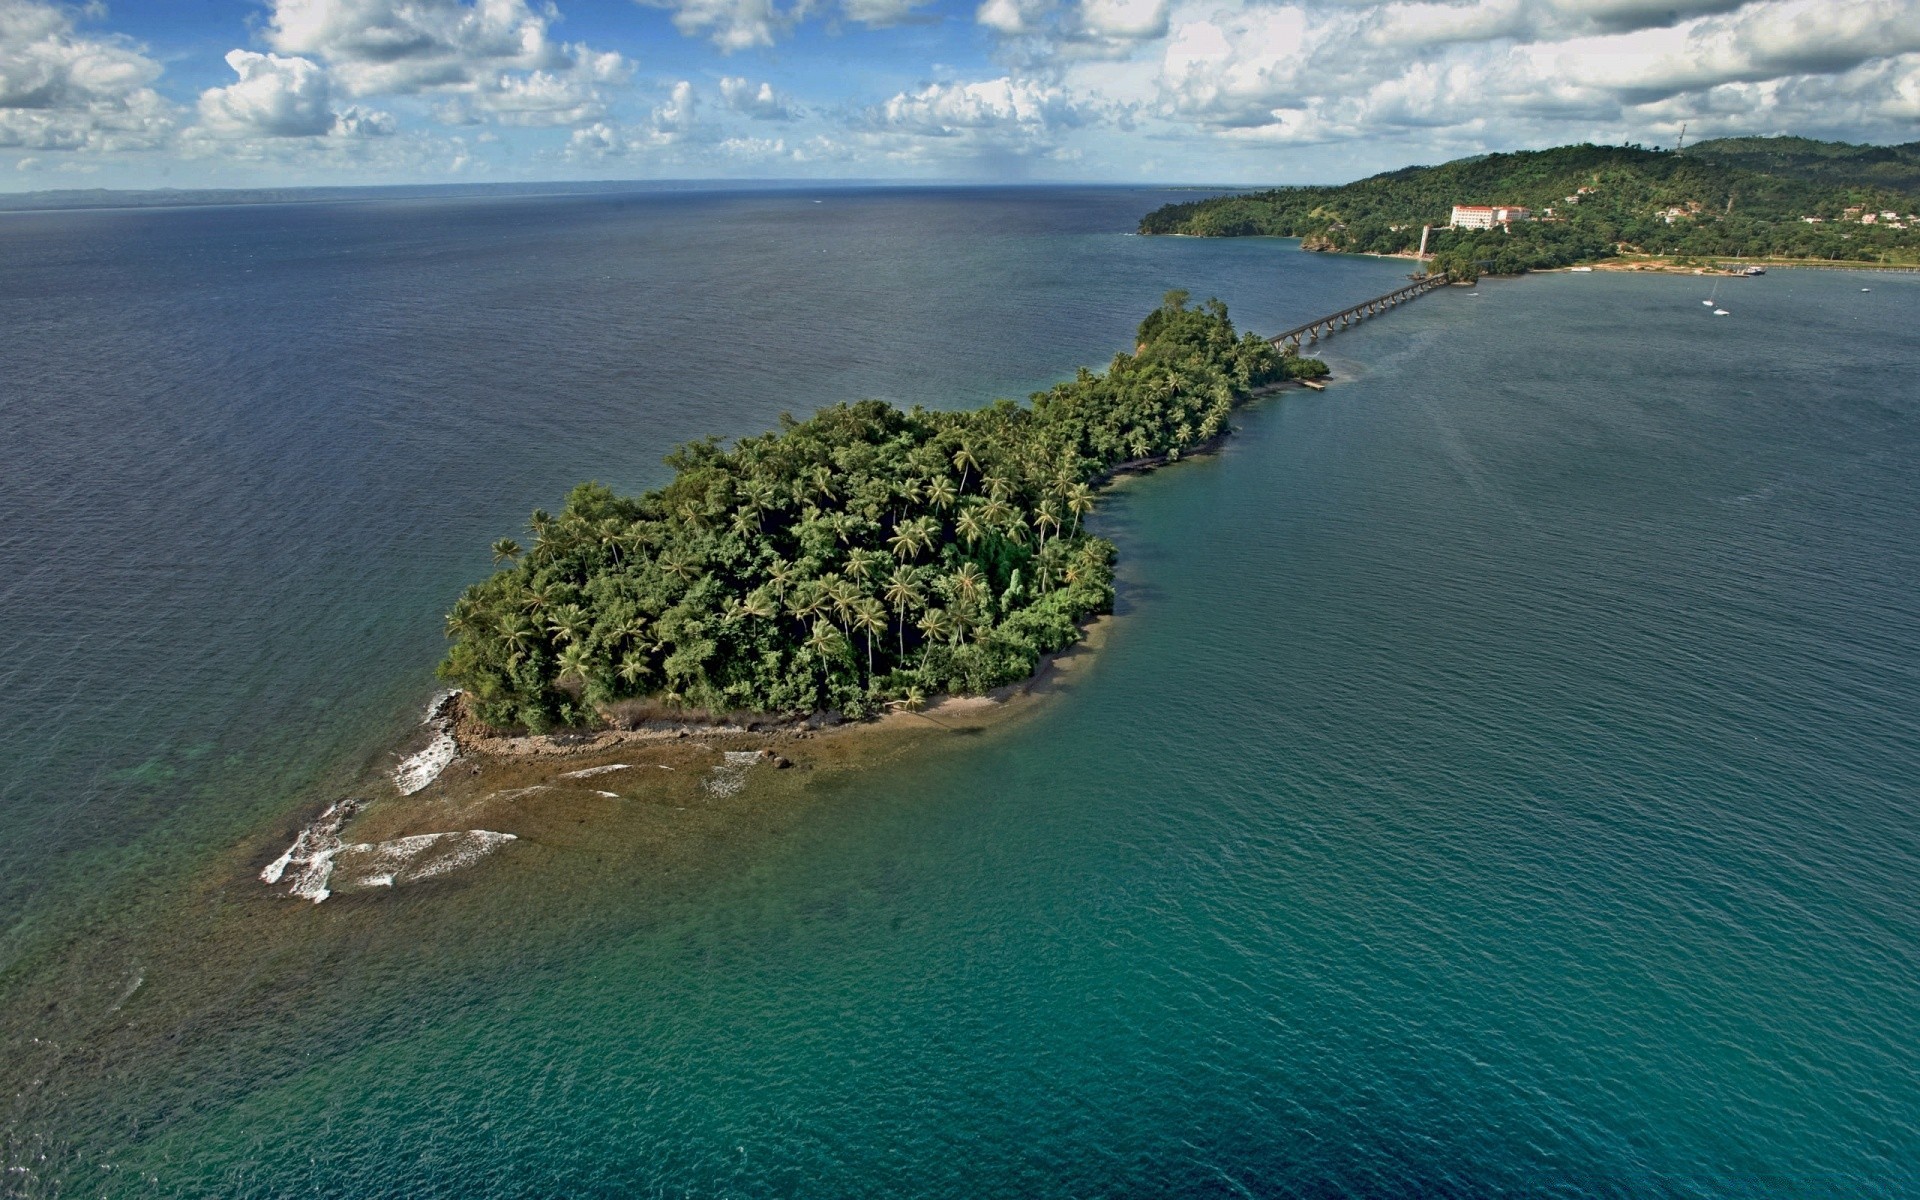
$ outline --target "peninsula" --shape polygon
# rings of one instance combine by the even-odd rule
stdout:
[[[676,476],[661,490],[625,498],[594,482],[575,487],[559,513],[533,512],[529,547],[507,538],[493,545],[501,569],[462,594],[446,621],[452,645],[439,674],[462,689],[470,717],[495,730],[606,726],[652,704],[722,713],[798,714],[832,710],[854,719],[940,694],[976,694],[1028,677],[1044,656],[1077,640],[1083,619],[1111,609],[1113,546],[1085,529],[1097,486],[1121,469],[1175,460],[1224,436],[1232,408],[1268,385],[1326,374],[1325,364],[1236,331],[1220,301],[1190,308],[1187,293],[1174,290],[1139,326],[1134,352],[1117,354],[1103,375],[1086,370],[1021,404],[1006,400],[969,412],[905,410],[875,399],[837,406],[726,448],[716,438],[683,446],[666,459]]]
[[[1543,151],[1477,156],[1430,167],[1409,167],[1340,186],[1279,188],[1166,205],[1141,219],[1141,234],[1299,237],[1305,249],[1416,256],[1425,242],[1431,269],[1459,280],[1640,256],[1683,265],[1711,265],[1730,258],[1920,265],[1920,142],[1886,148],[1785,137],[1723,139],[1672,151],[1576,144]]]

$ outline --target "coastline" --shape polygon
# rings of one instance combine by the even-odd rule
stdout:
[[[660,712],[646,704],[602,714],[603,725],[537,734],[498,731],[480,722],[458,688],[434,695],[419,726],[348,796],[337,797],[299,827],[274,859],[253,866],[259,882],[317,904],[338,894],[392,889],[461,870],[522,839],[540,840],[581,803],[667,805],[677,811],[753,789],[776,793],[804,787],[815,771],[851,770],[930,740],[983,734],[1033,711],[1097,654],[1116,618],[1106,613],[1084,619],[1073,644],[1042,656],[1031,675],[980,694],[941,694],[917,709],[897,702],[882,713],[849,721],[834,710],[771,716]],[[1089,481],[1100,490],[1186,459],[1217,453],[1233,434],[1232,426],[1181,451],[1121,461]],[[1284,378],[1248,391],[1242,404],[1307,384]]]
[[[1117,618],[1107,614],[1088,621],[1078,643],[1044,657],[1032,676],[982,695],[941,697],[918,711],[901,707],[859,722],[810,717],[766,723],[650,722],[646,728],[504,736],[479,730],[458,711],[458,693],[440,693],[415,733],[368,770],[358,786],[306,816],[273,849],[257,848],[246,868],[260,883],[291,898],[318,903],[340,896],[387,892],[460,873],[512,845],[551,848],[602,838],[623,841],[638,835],[661,851],[688,837],[705,837],[766,805],[789,807],[819,780],[866,768],[905,753],[987,734],[1040,711],[1047,699],[1074,686],[1109,637]],[[445,737],[457,750],[424,782],[411,766]],[[668,813],[700,820],[658,820]],[[636,822],[645,830],[630,835],[624,828]]]

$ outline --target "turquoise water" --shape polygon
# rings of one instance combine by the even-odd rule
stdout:
[[[1272,329],[1391,287],[1399,264],[1298,254],[1285,242],[1144,241],[1119,235],[1150,194],[1029,192],[861,197],[823,233],[810,196],[390,210],[298,209],[205,228],[203,255],[286,256],[219,337],[267,354],[275,307],[354,325],[301,346],[264,404],[242,378],[190,413],[196,434],[227,441],[203,473],[256,502],[217,508],[251,553],[193,559],[232,639],[205,674],[167,675],[208,631],[146,576],[125,586],[154,629],[112,689],[105,646],[68,638],[64,682],[17,673],[5,805],[8,945],[7,1187],[32,1195],[1910,1195],[1920,1191],[1920,901],[1920,733],[1914,280],[1781,272],[1721,289],[1732,318],[1708,317],[1694,279],[1557,275],[1446,291],[1335,339],[1338,385],[1250,408],[1226,451],[1116,490],[1098,518],[1122,550],[1121,615],[1069,688],[1015,724],[918,748],[739,816],[666,855],[579,837],[524,846],[446,884],[309,908],[264,895],[247,872],[279,847],[296,808],[373,754],[424,698],[443,596],[484,566],[484,542],[580,475],[639,487],[673,439],[754,428],[842,393],[967,403],[1101,360],[1165,286],[1220,293],[1247,324]],[[174,457],[128,455],[150,508],[193,513],[205,481]],[[137,249],[195,217],[89,217],[51,276],[115,231]],[[57,573],[113,535],[66,515],[41,571]],[[394,295],[371,316],[344,313],[347,284]],[[138,254],[120,247],[97,278],[123,287]],[[78,916],[53,902],[97,887],[114,899]],[[260,482],[230,468],[248,441],[260,442]],[[9,661],[45,653],[36,619]],[[717,353],[715,328],[755,340]]]

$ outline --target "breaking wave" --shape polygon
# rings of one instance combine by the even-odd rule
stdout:
[[[411,795],[430,785],[458,755],[458,745],[452,734],[452,701],[460,692],[456,689],[438,694],[430,704],[424,722],[427,727],[435,730],[435,735],[425,748],[402,761],[393,773],[393,780],[401,795]]]

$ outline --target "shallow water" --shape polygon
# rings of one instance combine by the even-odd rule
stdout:
[[[1100,514],[1123,554],[1122,614],[1073,687],[1002,729],[915,746],[858,772],[745,785],[690,815],[607,800],[439,881],[303,905],[252,880],[317,803],[419,717],[447,597],[486,567],[485,544],[582,476],[644,487],[670,443],[856,394],[951,405],[1022,390],[1106,357],[1165,287],[1220,294],[1248,326],[1279,328],[1392,286],[1404,264],[1298,254],[1288,243],[1122,237],[1151,193],[1023,191],[594,198],[6,218],[2,402],[30,434],[4,453],[9,654],[0,903],[10,918],[5,983],[7,1187],[32,1194],[1561,1195],[1911,1195],[1920,1100],[1920,818],[1920,635],[1914,282],[1785,271],[1721,288],[1732,318],[1710,319],[1692,279],[1560,275],[1440,293],[1331,342],[1338,385],[1252,408],[1225,453],[1124,485]]]

